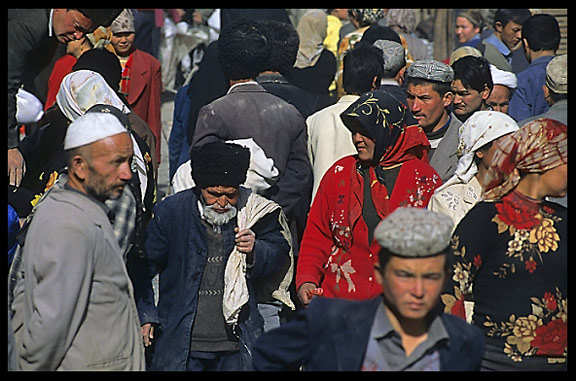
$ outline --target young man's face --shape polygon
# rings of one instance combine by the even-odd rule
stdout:
[[[454,114],[458,116],[461,120],[466,118],[473,113],[482,109],[484,105],[484,102],[490,94],[490,90],[486,87],[484,91],[480,92],[471,88],[466,88],[460,80],[454,80],[452,84],[452,91],[454,95],[453,105],[454,107]]]
[[[498,21],[496,24],[496,30],[500,32],[500,36],[503,43],[512,51],[518,49],[521,45],[522,36],[521,38],[522,25],[518,24],[513,21],[509,21],[504,27]]]
[[[442,96],[436,91],[431,83],[425,84],[411,84],[407,85],[407,100],[408,106],[421,127],[427,132],[431,132],[441,127],[440,122],[446,111],[446,107],[452,103],[452,93],[449,92]]]
[[[437,255],[432,257],[418,258],[407,258],[392,256],[384,268],[375,271],[376,279],[382,286],[384,296],[388,304],[395,312],[399,320],[418,320],[425,319],[427,315],[437,304],[446,278],[445,265],[446,255]]]

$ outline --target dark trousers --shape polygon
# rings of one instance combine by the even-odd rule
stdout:
[[[188,358],[187,367],[187,371],[238,371],[242,370],[240,354],[239,351],[213,352],[197,352],[191,351]]]

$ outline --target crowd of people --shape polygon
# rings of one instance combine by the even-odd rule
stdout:
[[[558,54],[561,36],[556,18],[524,9],[497,9],[488,28],[482,11],[468,8],[454,16],[456,48],[445,57],[433,58],[433,36],[421,34],[414,9],[8,9],[8,370],[302,371],[507,370],[567,371],[567,54]],[[161,157],[163,93],[175,96],[167,157]],[[169,194],[158,193],[158,170],[169,167]]]

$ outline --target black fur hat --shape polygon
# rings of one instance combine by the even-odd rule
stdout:
[[[192,177],[197,187],[201,189],[211,186],[232,186],[237,187],[245,182],[250,163],[250,150],[237,144],[221,142],[212,142],[204,145],[190,148],[190,153],[192,172]]]

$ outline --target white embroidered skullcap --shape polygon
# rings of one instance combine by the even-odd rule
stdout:
[[[107,113],[86,113],[71,123],[68,127],[64,141],[64,149],[68,150],[83,146],[120,133],[128,133],[128,131],[114,115]]]
[[[492,80],[494,85],[502,85],[512,89],[515,89],[517,86],[517,78],[515,74],[511,72],[498,69],[495,65],[490,64],[490,68]]]
[[[444,251],[448,246],[452,235],[452,231],[454,224],[451,217],[444,214],[432,211],[424,208],[410,207],[402,207],[396,209],[379,223],[374,232],[374,237],[381,246],[396,255],[409,258],[429,257],[437,255]]]

